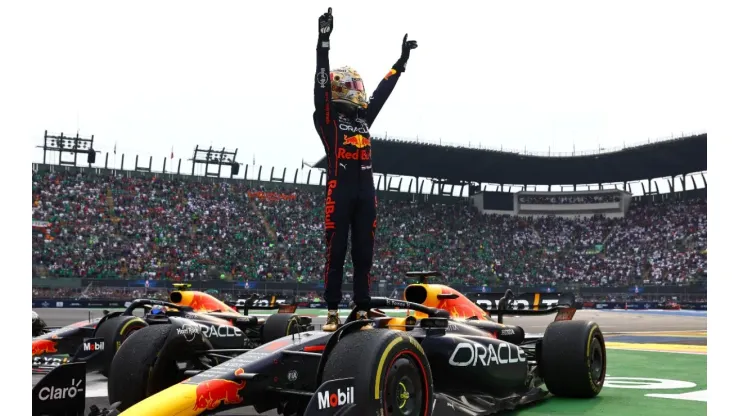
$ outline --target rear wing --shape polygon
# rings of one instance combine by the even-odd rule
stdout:
[[[261,297],[259,295],[253,294],[250,298],[236,302],[227,302],[228,305],[233,307],[240,312],[247,316],[250,310],[277,310],[277,313],[294,313],[297,308],[297,306],[294,298],[287,299],[286,303],[278,302],[277,296]]]
[[[558,300],[557,306],[541,310],[517,309],[510,308],[515,298],[515,296],[511,290],[507,289],[504,295],[500,300],[495,313],[498,323],[503,323],[503,316],[541,316],[545,315],[556,314],[555,321],[572,320],[576,311],[576,307],[572,306],[575,302],[575,296],[571,294],[563,294]],[[493,315],[494,313],[489,312],[489,315]]]

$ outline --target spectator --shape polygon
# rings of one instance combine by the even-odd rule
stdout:
[[[139,279],[168,279],[176,281],[216,279],[317,282],[323,280],[323,192],[319,189],[263,189],[248,182],[204,182],[183,178],[172,179],[61,173],[33,173],[33,220],[49,222],[47,231],[33,230],[33,270],[34,276]],[[464,201],[449,205],[380,199],[373,277],[397,285],[409,283],[403,275],[408,270],[433,269],[443,271],[450,283],[481,285],[533,285],[571,283],[595,286],[645,284],[673,285],[688,284],[706,273],[706,201],[673,201],[650,206],[633,206],[625,218],[518,217],[482,214]],[[346,268],[347,282],[351,281],[351,267]]]

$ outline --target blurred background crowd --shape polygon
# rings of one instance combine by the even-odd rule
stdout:
[[[214,279],[321,282],[324,263],[323,218],[323,191],[292,188],[266,190],[250,186],[248,182],[222,183],[174,179],[87,175],[79,173],[33,173],[33,277],[72,277],[116,279],[166,279],[182,281]],[[373,278],[399,285],[407,283],[403,273],[412,270],[441,270],[450,282],[474,285],[545,285],[565,282],[589,286],[662,285],[684,285],[706,278],[707,210],[704,200],[680,200],[648,205],[633,204],[625,218],[578,218],[484,215],[464,201],[453,205],[379,199]],[[552,197],[521,196],[521,203],[553,203]],[[353,278],[349,251],[345,267],[348,283]],[[564,197],[557,203],[580,203],[583,197]],[[606,195],[604,203],[620,195]]]

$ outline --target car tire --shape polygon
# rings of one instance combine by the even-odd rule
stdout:
[[[116,353],[126,339],[134,332],[148,326],[144,320],[136,316],[127,315],[116,317],[103,321],[96,329],[94,337],[103,338],[104,342],[103,359],[103,364],[100,371],[103,376],[108,377],[110,365]]]
[[[431,415],[433,400],[433,386],[431,369],[421,345],[406,333],[384,329],[364,329],[344,335],[333,349],[329,353],[322,375],[322,382],[335,379],[354,377],[354,398],[356,407],[363,410],[368,409],[367,414],[375,414],[387,416],[399,414]]]
[[[289,335],[301,332],[299,318],[297,315],[281,313],[271,315],[267,318],[261,329],[261,337],[263,343],[267,343],[283,337]]]
[[[549,391],[556,396],[575,398],[591,398],[597,396],[603,387],[606,373],[607,358],[604,337],[599,327],[596,323],[588,321],[560,321],[551,323],[547,328],[542,341],[539,362],[540,373]]]
[[[159,324],[143,328],[135,332],[129,337],[116,354],[110,366],[110,375],[108,379],[108,395],[111,403],[120,402],[119,410],[123,410],[167,388],[184,380],[177,366],[177,361],[189,356],[194,356],[196,350],[210,347],[195,341],[188,341],[181,337],[169,337],[173,328],[173,324]]]

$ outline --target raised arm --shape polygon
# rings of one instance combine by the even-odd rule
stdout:
[[[369,102],[366,112],[366,122],[371,126],[382,108],[392,92],[402,72],[405,72],[405,67],[410,54],[410,50],[417,48],[417,42],[412,40],[410,41],[407,40],[407,33],[404,37],[402,45],[402,54],[398,61],[393,65],[391,69],[381,81],[373,93]]]
[[[329,60],[329,39],[333,26],[332,8],[329,8],[327,13],[323,14],[319,19],[319,32],[317,48],[317,64],[314,82],[314,98],[315,106],[314,119],[317,126],[330,124],[332,122],[331,105],[331,86]]]

